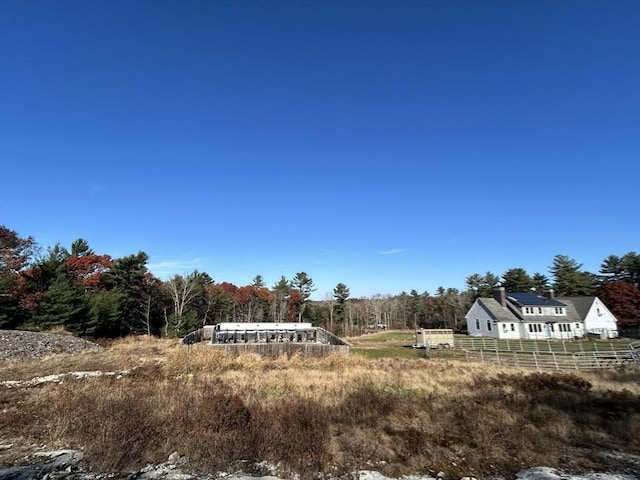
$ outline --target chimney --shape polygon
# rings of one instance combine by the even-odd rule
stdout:
[[[548,299],[555,299],[554,292],[554,290],[552,289],[547,289],[549,290],[544,290],[542,293],[543,297],[547,298]]]
[[[506,295],[505,288],[503,287],[495,287],[493,290],[493,296],[496,301],[503,307],[506,307]]]

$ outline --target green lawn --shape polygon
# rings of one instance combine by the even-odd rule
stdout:
[[[346,339],[351,345],[351,353],[369,358],[408,358],[413,359],[420,358],[420,351],[416,350],[412,348],[415,342],[415,336],[413,331],[383,331]]]
[[[399,342],[407,342],[413,345],[415,341],[415,335],[413,331],[383,331],[383,332],[367,334],[357,337],[353,337],[348,340],[352,343],[370,343]]]

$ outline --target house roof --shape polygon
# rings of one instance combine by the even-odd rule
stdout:
[[[507,322],[515,322],[519,320],[517,319],[511,311],[506,308],[502,307],[499,302],[492,298],[478,298],[478,304],[494,318],[498,321]]]
[[[568,309],[570,304],[575,310],[580,318],[584,320],[586,318],[589,311],[595,300],[596,296],[586,296],[582,297],[567,297],[560,299],[567,304]]]
[[[556,299],[552,299],[533,293],[506,293],[507,298],[515,303],[520,307],[527,306],[556,306],[560,307],[565,306],[563,303]]]
[[[496,320],[499,322],[507,322],[554,323],[567,323],[583,321],[589,309],[583,309],[581,304],[579,310],[574,305],[573,300],[582,300],[583,297],[576,297],[570,300],[565,298],[566,303],[556,302],[566,308],[566,316],[537,315],[531,316],[524,316],[520,314],[514,302],[509,299],[509,294],[507,294],[507,307],[502,307],[500,303],[493,298],[478,298],[478,304]]]

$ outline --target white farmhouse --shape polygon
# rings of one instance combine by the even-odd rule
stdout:
[[[548,290],[539,295],[532,293],[507,293],[503,287],[494,289],[493,298],[478,298],[474,303],[466,315],[468,334],[472,336],[484,336],[503,339],[560,339],[579,338],[588,335],[594,335],[606,338],[614,338],[618,336],[616,318],[596,296],[555,298],[553,290]]]

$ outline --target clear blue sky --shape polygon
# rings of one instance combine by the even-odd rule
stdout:
[[[259,273],[271,287],[280,277],[306,271],[317,286],[314,298],[321,299],[341,281],[355,297],[415,290],[433,293],[438,286],[464,289],[467,275],[519,267],[546,274],[555,254],[565,254],[596,273],[604,257],[640,250],[640,1],[626,1],[348,1],[66,1],[0,0],[0,223],[24,236],[33,235],[43,248],[84,237],[95,251],[121,257],[142,250],[150,255],[149,269],[162,278],[199,269],[217,280],[246,285]]]

